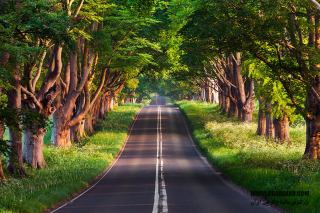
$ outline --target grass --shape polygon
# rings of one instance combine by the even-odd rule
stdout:
[[[257,126],[255,123],[249,124],[245,124],[220,114],[218,106],[199,102],[181,101],[178,104],[186,116],[190,123],[193,130],[193,136],[200,149],[207,157],[210,162],[220,170],[235,183],[253,193],[259,191],[264,195],[263,197],[269,202],[288,212],[320,212],[320,163],[317,161],[302,159],[305,146],[305,127],[301,126],[290,128],[291,144],[280,144],[276,143],[272,140],[268,140],[255,134]],[[292,193],[298,191],[308,191],[310,195],[302,196],[276,196],[266,194],[271,191],[283,191]]]
[[[98,124],[99,131],[86,140],[86,144],[80,147],[78,145],[68,149],[61,149],[50,146],[46,146],[44,151],[46,160],[48,167],[42,170],[34,170],[27,168],[29,176],[27,178],[19,179],[11,178],[0,186],[0,212],[28,212],[32,213],[41,212],[52,207],[57,203],[71,196],[75,193],[88,186],[91,181],[105,170],[110,165],[121,148],[124,144],[127,134],[128,128],[132,122],[135,115],[142,105],[136,105],[132,104],[117,107],[114,111],[108,113],[107,118]]]

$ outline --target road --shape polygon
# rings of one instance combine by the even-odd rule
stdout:
[[[98,212],[111,213],[163,213],[167,212],[174,213],[229,213],[238,212],[253,213],[278,212],[268,206],[258,205],[252,205],[252,199],[237,187],[224,180],[219,173],[215,171],[199,153],[196,149],[183,116],[179,109],[172,105],[166,104],[164,97],[157,97],[150,105],[143,108],[138,115],[133,125],[125,146],[119,158],[108,172],[95,186],[53,212],[66,213],[78,213],[85,212],[94,213]]]

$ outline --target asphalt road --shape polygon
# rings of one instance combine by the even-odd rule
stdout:
[[[69,212],[76,213],[86,212],[93,213],[99,212],[110,213],[163,213],[167,212],[188,213],[227,213],[232,212],[251,213],[278,212],[265,205],[252,205],[252,199],[237,187],[221,178],[221,174],[215,171],[199,153],[196,149],[183,116],[179,109],[172,105],[166,105],[165,98],[157,96],[151,104],[141,110],[133,125],[125,147],[119,158],[106,175],[92,188],[72,201],[55,210],[54,212],[65,213]]]

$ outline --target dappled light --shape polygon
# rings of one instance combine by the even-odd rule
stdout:
[[[320,160],[320,0],[274,0],[270,1],[240,0],[57,0],[0,0],[0,212],[53,213],[73,212],[152,213],[180,213],[244,212],[248,213],[281,212],[320,212],[320,206]]]

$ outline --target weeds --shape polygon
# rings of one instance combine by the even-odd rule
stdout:
[[[270,202],[289,212],[319,212],[320,206],[319,200],[320,198],[320,162],[303,159],[303,154],[305,146],[305,127],[300,124],[290,129],[291,143],[280,144],[272,140],[268,140],[255,134],[257,126],[256,123],[246,124],[220,114],[218,106],[197,102],[183,101],[178,103],[190,122],[193,129],[193,135],[197,142],[200,149],[214,165],[237,184],[245,188],[249,191],[308,191],[310,196],[266,196],[265,198]]]
[[[86,140],[85,146],[77,146],[67,149],[59,149],[52,146],[46,146],[44,151],[45,157],[48,167],[42,170],[34,170],[27,168],[29,177],[21,179],[10,178],[4,184],[0,185],[0,212],[28,212],[32,213],[41,212],[51,207],[57,203],[69,197],[74,193],[88,186],[90,181],[103,172],[111,163],[123,145],[128,131],[128,128],[136,113],[141,107],[141,105],[127,105],[121,106],[111,112],[109,112],[107,118],[100,123],[100,131],[96,133]]]

